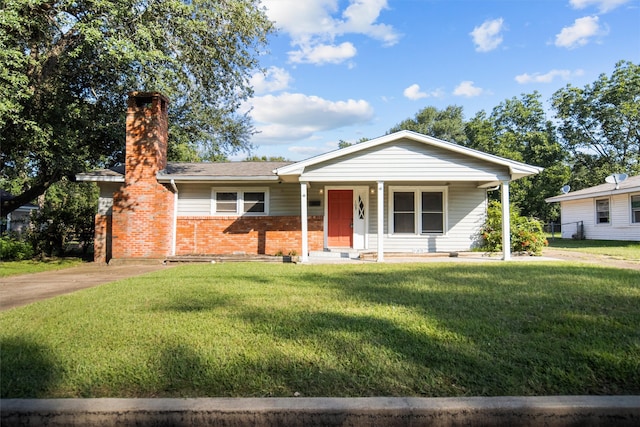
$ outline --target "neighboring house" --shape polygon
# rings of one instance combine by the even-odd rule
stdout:
[[[633,176],[617,184],[606,183],[596,186],[545,199],[548,203],[559,202],[561,209],[562,238],[582,237],[587,239],[604,240],[621,240],[640,241],[640,176]],[[579,236],[581,230],[583,236]]]
[[[0,233],[7,232],[21,234],[27,230],[30,224],[32,211],[39,209],[37,205],[27,204],[22,206],[21,206],[10,213],[6,215],[3,214],[0,219]],[[0,190],[0,200],[9,200],[14,198],[14,196],[4,190]]]
[[[304,263],[314,251],[373,252],[383,262],[385,252],[417,253],[467,251],[478,243],[480,229],[486,219],[487,191],[501,186],[505,217],[509,218],[508,187],[512,180],[538,173],[543,169],[491,155],[409,131],[402,131],[298,162],[175,163],[166,161],[168,100],[159,93],[133,93],[129,96],[127,118],[126,161],[124,167],[79,174],[77,180],[98,182],[100,189],[100,201],[96,221],[95,260],[101,262],[124,259],[166,259],[172,256],[211,254],[256,254],[297,253]],[[510,258],[509,245],[505,245],[504,259]],[[509,220],[503,231],[509,237]]]

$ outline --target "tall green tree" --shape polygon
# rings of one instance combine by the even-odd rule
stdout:
[[[533,177],[522,178],[512,183],[510,189],[511,200],[519,206],[523,215],[536,217],[545,221],[555,219],[560,215],[556,206],[547,204],[543,199],[558,194],[558,190],[569,180],[569,170],[565,163],[565,153],[556,136],[556,131],[551,121],[547,117],[538,92],[505,100],[493,109],[490,117],[482,110],[466,124],[467,146],[495,155],[546,168],[543,172]]]
[[[602,183],[607,175],[616,172],[624,172],[635,175],[640,173],[640,65],[627,61],[619,61],[611,76],[601,74],[596,81],[581,88],[568,85],[553,94],[552,103],[559,121],[559,130],[564,148],[572,155],[572,187],[578,189]]]
[[[258,59],[273,28],[258,0],[3,0],[0,8],[0,185],[21,190],[13,200],[2,200],[3,215],[40,195],[55,182],[92,167],[108,165],[121,160],[124,147],[124,110],[126,94],[131,90],[159,91],[170,97],[170,144],[176,145],[169,151],[176,157],[192,159],[203,155],[235,152],[249,147],[249,136],[254,131],[247,115],[239,114],[240,104],[252,94],[248,78],[258,66]]]
[[[416,114],[413,118],[404,120],[390,129],[388,133],[393,133],[402,130],[409,130],[447,141],[462,144],[466,143],[466,138],[463,111],[462,107],[453,105],[447,107],[443,110],[439,110],[432,106],[425,107]]]

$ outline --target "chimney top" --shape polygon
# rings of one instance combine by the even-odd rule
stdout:
[[[153,92],[137,91],[133,91],[128,93],[129,98],[148,98],[157,97],[161,98],[167,102],[169,102],[169,100],[166,96],[159,92]]]

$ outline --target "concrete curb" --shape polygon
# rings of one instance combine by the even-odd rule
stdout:
[[[477,426],[575,426],[635,426],[640,425],[640,396],[547,396],[539,397],[407,398],[255,398],[131,399],[108,398],[96,399],[0,399],[0,423],[3,427],[43,425],[52,426],[221,426],[252,426],[261,425],[296,426],[413,426],[417,425],[450,426],[472,425]]]

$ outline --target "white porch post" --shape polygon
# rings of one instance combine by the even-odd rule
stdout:
[[[301,262],[303,263],[308,262],[308,213],[307,205],[308,207],[307,198],[307,182],[300,182],[301,198],[301,223],[302,243],[302,247]]]
[[[384,262],[384,249],[383,245],[384,229],[384,181],[378,181],[377,184],[377,262]]]
[[[510,222],[509,187],[509,181],[502,181],[501,192],[502,214],[502,232],[503,260],[509,260],[511,257],[511,253],[510,248],[511,244],[510,235]]]

